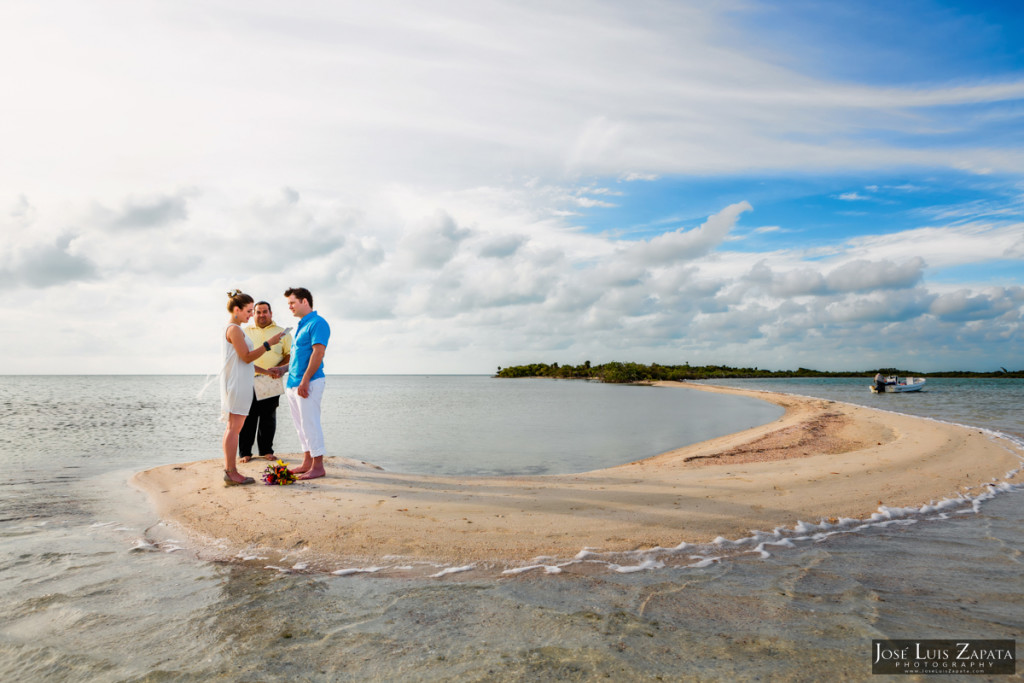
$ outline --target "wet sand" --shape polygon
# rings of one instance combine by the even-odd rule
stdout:
[[[457,477],[387,472],[371,464],[340,457],[325,457],[327,477],[288,486],[223,487],[221,458],[155,468],[136,474],[132,482],[150,495],[161,517],[229,551],[258,548],[283,553],[306,550],[318,558],[354,566],[413,561],[459,564],[482,562],[515,566],[544,557],[548,563],[572,558],[584,548],[604,554],[747,536],[752,531],[841,518],[867,518],[881,506],[918,506],[963,494],[981,494],[986,484],[1020,467],[1023,454],[1011,444],[978,430],[818,399],[693,384],[663,383],[679,390],[700,390],[756,397],[785,407],[785,415],[772,423],[620,466],[580,474],[510,477]],[[267,462],[239,463],[239,472],[258,478]],[[291,465],[301,463],[301,454],[280,456]]]

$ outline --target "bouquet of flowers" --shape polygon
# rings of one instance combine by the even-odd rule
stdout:
[[[262,478],[266,485],[285,485],[294,483],[296,478],[294,474],[289,471],[285,463],[279,459],[274,463],[267,466]]]

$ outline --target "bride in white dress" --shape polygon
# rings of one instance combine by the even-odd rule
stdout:
[[[229,298],[227,308],[232,317],[223,337],[223,368],[220,374],[221,388],[221,420],[227,422],[222,443],[225,460],[225,485],[230,486],[254,483],[254,478],[241,476],[237,471],[236,458],[239,435],[250,408],[253,396],[254,370],[251,364],[281,339],[285,333],[279,333],[254,349],[251,342],[239,326],[252,318],[254,300],[250,295],[235,290],[227,294]]]

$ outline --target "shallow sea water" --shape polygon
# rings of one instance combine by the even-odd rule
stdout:
[[[741,545],[701,566],[653,568],[624,574],[606,569],[477,577],[470,571],[431,579],[376,575],[338,576],[269,570],[251,564],[203,561],[172,543],[150,544],[157,520],[143,495],[124,483],[133,472],[151,465],[218,456],[215,395],[196,399],[200,378],[0,378],[0,423],[4,437],[0,458],[11,476],[0,488],[0,681],[44,681],[635,680],[869,680],[871,638],[1020,638],[1023,621],[1024,498],[1019,491],[1003,492],[979,507],[946,515],[917,515],[826,537],[794,533],[793,548],[771,548],[767,557]],[[979,389],[977,384],[930,384],[917,400],[881,406],[1023,435],[1024,382]],[[692,392],[557,382],[514,382],[507,391],[524,392],[525,404],[544,404],[539,394],[570,384],[574,405],[605,392],[628,403]],[[868,403],[852,383],[838,382],[748,386]],[[505,391],[503,382],[486,378],[444,378],[472,397],[474,382],[483,391]],[[1000,394],[998,411],[979,416],[976,395],[969,406],[954,407],[972,392]],[[495,472],[475,444],[458,457],[480,471]],[[359,420],[338,416],[334,428],[379,424],[366,404]],[[380,435],[357,448],[378,463],[386,448]],[[287,451],[293,435],[282,411],[278,449]],[[431,430],[422,424],[403,438],[413,444]],[[576,423],[562,425],[569,443],[581,438]],[[559,467],[550,456],[536,458],[527,467]],[[419,401],[415,386],[393,389]],[[373,390],[373,378],[350,382]],[[539,443],[564,432],[553,428]],[[461,400],[439,412],[457,412]]]

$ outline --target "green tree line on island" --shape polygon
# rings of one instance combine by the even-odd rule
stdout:
[[[720,365],[692,366],[688,364],[680,365],[643,364],[615,362],[593,365],[589,360],[580,365],[567,365],[539,363],[499,368],[495,376],[501,378],[547,377],[562,379],[579,379],[594,380],[609,383],[623,383],[717,379],[840,377],[873,377],[879,369],[831,372],[802,368],[795,370],[767,370],[754,367],[738,368]],[[988,372],[954,371],[928,373],[894,368],[882,368],[882,375],[959,378],[1024,378],[1024,370]]]

